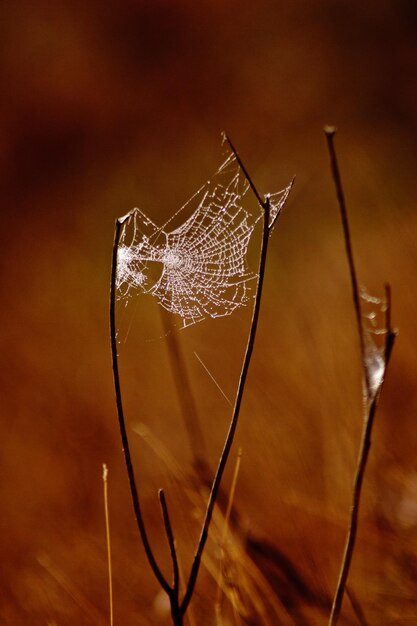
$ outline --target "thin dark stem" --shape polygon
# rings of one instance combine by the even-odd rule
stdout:
[[[225,132],[224,136],[231,149],[235,156],[237,161],[245,176],[251,188],[261,207],[265,210],[266,202],[262,199],[246,169],[246,168],[241,160],[239,155],[227,134]],[[269,225],[269,218],[268,223]]]
[[[329,626],[334,626],[338,621],[342,607],[343,597],[353,555],[356,539],[360,501],[364,477],[371,444],[371,438],[375,415],[386,374],[389,361],[396,335],[393,331],[389,330],[386,337],[385,352],[387,359],[385,362],[383,378],[377,391],[370,402],[364,422],[363,430],[354,483],[350,521],[336,592],[334,598],[329,622]]]
[[[369,410],[365,420],[354,484],[353,494],[351,506],[351,515],[339,577],[336,592],[334,598],[329,622],[329,626],[334,626],[338,621],[340,614],[347,580],[353,555],[356,539],[358,520],[359,507],[363,481],[364,476],[371,443],[371,435],[377,403],[377,395],[375,395],[369,406]]]
[[[365,412],[361,441],[354,482],[349,526],[336,590],[329,620],[329,626],[335,626],[339,619],[356,540],[361,493],[371,442],[371,438],[376,410],[384,382],[389,361],[396,335],[391,328],[391,308],[390,287],[386,286],[387,309],[386,314],[386,336],[384,353],[385,359],[383,376],[380,384],[375,393],[371,393],[369,375],[365,358],[365,337],[360,305],[360,299],[352,251],[348,220],[339,170],[333,140],[335,129],[327,126],[325,132],[330,154],[331,165],[342,219],[346,248],[352,285],[352,292],[360,338],[363,374],[366,382],[367,401],[364,408]]]
[[[124,218],[116,220],[114,241],[112,257],[111,282],[110,291],[110,331],[112,363],[115,393],[119,424],[123,450],[128,476],[133,506],[138,527],[147,558],[156,578],[163,589],[170,595],[171,589],[158,566],[152,551],[148,538],[141,510],[131,457],[124,415],[119,373],[117,343],[116,318],[115,312],[116,294],[117,259],[120,239],[121,229],[128,216]]]
[[[169,545],[173,569],[173,580],[172,591],[178,605],[179,585],[179,570],[175,542],[171,524],[167,505],[164,491],[160,489],[158,494],[161,507],[165,531]]]
[[[366,387],[366,395],[368,401],[371,394],[369,375],[365,362],[365,339],[361,312],[360,297],[351,241],[350,231],[343,189],[336,153],[334,146],[334,137],[336,130],[334,127],[326,126],[324,130],[328,146],[332,173],[335,185],[342,223],[343,229],[346,252],[349,268],[352,291],[352,296],[354,304],[361,353],[362,365],[362,369]]]
[[[233,146],[227,137],[229,144],[257,199],[263,210],[263,231],[259,266],[258,281],[248,342],[240,376],[234,408],[228,432],[212,486],[205,517],[184,597],[181,606],[182,614],[185,614],[193,593],[199,570],[202,556],[207,539],[212,516],[222,478],[228,459],[233,442],[239,416],[241,404],[255,340],[259,316],[267,255],[269,232],[269,219],[270,209],[269,198],[264,202],[261,198]]]

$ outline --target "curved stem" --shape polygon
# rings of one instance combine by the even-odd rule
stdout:
[[[171,588],[165,579],[156,561],[149,542],[140,505],[131,457],[124,415],[119,373],[117,345],[116,317],[115,312],[117,265],[117,260],[121,229],[124,223],[130,216],[116,220],[114,241],[112,257],[111,282],[110,291],[110,332],[112,363],[116,403],[122,444],[128,476],[132,501],[138,527],[147,558],[156,578],[163,589],[170,595],[172,591]]]
[[[351,281],[352,297],[354,304],[361,353],[362,367],[366,390],[366,398],[368,403],[371,396],[371,389],[368,370],[366,365],[365,352],[365,339],[361,313],[360,298],[357,277],[354,261],[349,224],[341,177],[334,145],[334,136],[336,132],[335,128],[327,125],[324,130],[328,146],[331,167],[342,223],[346,253]]]

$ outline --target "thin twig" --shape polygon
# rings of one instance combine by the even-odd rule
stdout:
[[[185,587],[185,580],[184,573],[180,556],[178,553],[178,558],[179,580],[179,584],[180,590]],[[189,626],[197,626],[197,621],[195,617],[194,611],[192,606],[189,605],[187,613],[187,622]]]
[[[366,387],[366,396],[368,401],[371,394],[370,389],[371,389],[368,371],[365,362],[365,338],[362,320],[360,301],[360,297],[351,241],[350,231],[343,188],[334,145],[334,136],[336,132],[336,127],[326,126],[324,130],[328,146],[332,173],[335,185],[342,223],[346,252],[351,280],[352,296],[354,304],[360,347],[362,363],[362,370]]]
[[[106,464],[103,464],[103,472],[102,476],[103,480],[104,498],[105,519],[106,529],[106,543],[107,547],[108,567],[109,589],[109,606],[110,626],[113,626],[113,600],[112,577],[111,545],[110,538],[109,512],[108,507],[108,484],[107,480],[108,474],[108,470]]]
[[[261,207],[265,210],[266,201],[262,199],[253,182],[237,151],[226,133],[224,133],[224,139],[229,145],[240,167]],[[269,225],[269,215],[268,217],[268,227]]]
[[[391,326],[391,305],[390,288],[386,285],[386,298],[387,302],[386,319],[386,334],[384,354],[385,358],[383,375],[378,388],[375,393],[371,392],[369,376],[365,355],[365,331],[363,326],[360,303],[360,298],[353,257],[348,220],[340,174],[333,142],[333,138],[336,131],[333,127],[325,127],[325,133],[329,150],[332,170],[341,214],[352,287],[352,292],[360,339],[363,375],[366,383],[367,402],[364,407],[365,411],[361,441],[354,482],[349,526],[336,590],[333,601],[329,622],[329,626],[335,626],[339,618],[356,540],[361,493],[371,442],[372,431],[376,410],[384,382],[389,361],[396,335]]]
[[[173,581],[172,590],[178,606],[179,584],[179,573],[177,556],[174,537],[165,496],[163,489],[160,489],[158,493],[161,507],[164,526],[170,550],[173,569]]]
[[[128,476],[133,506],[136,519],[139,531],[148,561],[154,574],[162,588],[169,594],[172,592],[171,588],[165,579],[156,561],[149,542],[141,509],[134,473],[129,446],[124,415],[120,382],[117,345],[116,316],[115,312],[116,306],[116,284],[118,252],[122,225],[129,219],[130,213],[126,216],[116,220],[112,260],[110,294],[110,332],[112,363],[116,403],[122,444]]]
[[[332,609],[329,622],[329,626],[335,626],[339,618],[342,606],[343,597],[352,559],[356,540],[358,521],[359,508],[363,482],[371,443],[372,430],[376,411],[379,399],[386,373],[388,363],[385,363],[383,379],[379,388],[371,401],[364,423],[360,448],[358,458],[353,491],[350,521],[337,587],[333,602]],[[392,348],[395,337],[395,333],[390,339]]]
[[[255,340],[259,316],[266,262],[269,234],[269,223],[270,207],[269,198],[262,200],[240,158],[232,144],[226,135],[227,140],[263,211],[263,228],[257,287],[248,342],[240,376],[234,408],[228,432],[213,483],[199,540],[184,597],[181,606],[182,614],[185,614],[193,593],[200,567],[202,554],[208,537],[208,533],[222,478],[228,459],[233,442],[239,416],[241,404]]]

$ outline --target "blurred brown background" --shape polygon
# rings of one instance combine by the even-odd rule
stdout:
[[[159,590],[148,568],[133,519],[118,432],[112,385],[108,329],[109,268],[115,218],[137,205],[157,223],[163,223],[213,172],[220,162],[220,133],[224,128],[233,139],[261,191],[278,191],[296,174],[296,185],[272,241],[259,333],[244,402],[237,445],[244,449],[235,502],[245,521],[285,555],[306,587],[294,585],[286,596],[287,575],[265,574],[273,592],[293,608],[293,618],[281,616],[281,623],[325,624],[341,558],[362,417],[358,348],[341,230],[322,129],[327,122],[338,126],[337,145],[351,219],[354,248],[360,280],[381,296],[385,280],[392,284],[394,324],[401,329],[377,419],[350,585],[371,624],[409,624],[417,622],[415,584],[417,576],[416,349],[416,243],[417,9],[414,0],[317,0],[180,2],[176,0],[43,1],[2,3],[1,54],[2,308],[2,347],[0,621],[8,625],[108,624],[107,573],[101,466],[108,463],[116,625],[167,624],[169,620],[155,600]],[[185,572],[189,565],[198,527],[193,506],[160,457],[163,443],[188,474],[192,457],[175,390],[156,304],[146,299],[136,310],[128,340],[122,347],[126,407],[145,511],[159,559],[168,566],[166,545],[161,530],[155,490],[163,484],[171,505]],[[234,396],[249,314],[243,310],[226,319],[204,322],[179,334],[196,399],[210,466],[214,467],[231,411],[193,354],[195,350],[230,397]],[[213,624],[214,583],[204,567],[193,604],[195,624]],[[143,422],[157,440],[157,453],[133,430]],[[345,623],[358,623],[346,598]],[[224,482],[227,489],[236,453]]]

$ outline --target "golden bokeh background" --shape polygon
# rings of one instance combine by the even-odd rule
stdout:
[[[161,225],[214,172],[221,159],[220,132],[228,131],[261,192],[281,190],[296,173],[296,184],[271,241],[261,319],[234,452],[223,486],[228,491],[239,445],[243,453],[235,498],[241,526],[262,538],[251,558],[269,586],[262,597],[278,597],[282,614],[271,623],[325,624],[341,558],[362,421],[360,362],[341,227],[322,129],[326,123],[338,126],[336,141],[350,215],[354,249],[360,281],[380,296],[387,280],[393,287],[393,321],[400,331],[378,413],[363,497],[358,543],[348,584],[371,625],[411,624],[417,617],[417,511],[416,268],[417,10],[413,0],[335,0],[182,1],[178,0],[40,1],[3,4],[1,24],[2,248],[2,352],[0,622],[7,625],[109,624],[102,462],[108,463],[115,622],[124,626],[170,623],[136,533],[119,438],[112,382],[108,326],[109,279],[114,220],[136,205]],[[143,298],[122,330],[122,375],[130,433],[145,514],[157,555],[168,574],[169,562],[157,504],[157,488],[164,485],[173,516],[183,567],[188,570],[198,528],[190,444],[183,421],[158,308],[150,298]],[[229,398],[234,396],[251,311],[243,310],[226,319],[209,320],[178,333],[205,440],[206,461],[213,472],[231,409],[195,356],[196,351]],[[192,605],[195,625],[214,624],[215,581],[204,565]],[[181,481],[162,451],[166,445],[187,478]],[[347,598],[342,622],[359,623]],[[267,617],[248,615],[244,624],[268,624]],[[224,599],[224,624],[236,623]],[[210,544],[208,553],[216,564],[216,549]]]

